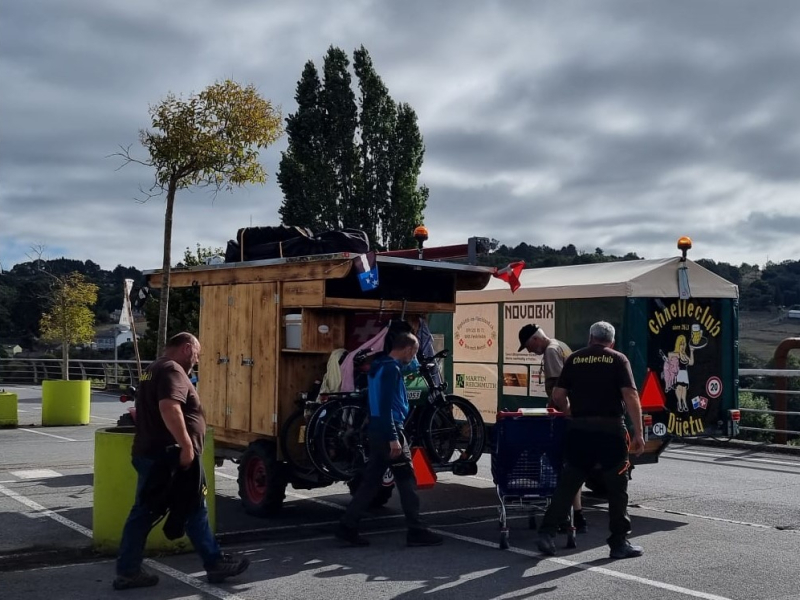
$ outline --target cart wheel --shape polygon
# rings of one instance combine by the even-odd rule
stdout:
[[[376,495],[370,503],[370,508],[379,508],[385,506],[391,497],[394,489],[394,484],[387,486],[382,486]],[[357,474],[354,478],[347,482],[348,487],[351,495],[355,495],[356,492],[361,483],[361,474]]]
[[[509,541],[509,533],[506,529],[506,531],[501,531],[500,537],[499,548],[502,550],[506,550],[510,548]]]
[[[576,540],[576,538],[574,530],[573,531],[569,533],[567,537],[566,548],[571,549],[573,549],[577,547]]]
[[[528,525],[529,529],[534,530],[538,529],[537,528],[537,523],[535,515],[531,515],[528,520]]]
[[[278,461],[275,444],[264,440],[258,440],[250,444],[243,454],[239,466],[239,495],[246,513],[256,516],[263,517],[274,515],[281,509],[285,496],[286,480],[285,476],[284,465]]]

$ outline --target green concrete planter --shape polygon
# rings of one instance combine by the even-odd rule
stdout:
[[[8,392],[0,392],[0,427],[18,427],[18,398],[17,394]]]
[[[137,474],[131,463],[131,452],[134,434],[134,427],[116,427],[97,430],[95,434],[93,521],[93,546],[96,551],[113,555],[118,551],[124,525],[134,501],[137,479]],[[186,536],[176,540],[169,540],[163,534],[163,521],[150,532],[145,549],[149,554],[190,552],[194,549]],[[214,447],[213,430],[209,428],[206,433],[203,461],[208,487],[207,504],[212,531],[216,531],[215,500]]]
[[[44,380],[42,384],[42,426],[88,425],[90,421],[90,402],[91,398],[90,381],[86,380]]]

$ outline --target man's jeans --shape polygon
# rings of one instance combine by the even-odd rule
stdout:
[[[131,461],[138,474],[135,502],[124,526],[116,568],[118,575],[129,576],[136,574],[141,567],[146,540],[151,529],[153,519],[149,510],[140,501],[141,493],[155,460],[135,456]],[[221,551],[209,525],[206,503],[204,498],[199,508],[188,516],[186,523],[186,533],[203,562],[205,569],[214,564],[221,555]]]

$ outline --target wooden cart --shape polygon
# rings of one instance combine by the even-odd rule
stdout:
[[[377,255],[380,283],[377,289],[363,293],[355,271],[353,253],[334,254],[192,267],[171,272],[171,287],[199,287],[201,302],[199,336],[202,345],[198,386],[208,424],[214,428],[217,465],[227,458],[239,463],[239,492],[249,513],[267,515],[281,507],[287,482],[304,489],[332,484],[328,477],[299,476],[285,461],[278,439],[284,423],[297,409],[297,399],[324,375],[331,351],[344,347],[355,313],[373,313],[382,317],[455,312],[456,291],[483,289],[494,270],[482,267]],[[290,314],[301,324],[299,348],[288,348],[285,323]],[[159,288],[162,280],[161,271],[146,272],[149,286]]]

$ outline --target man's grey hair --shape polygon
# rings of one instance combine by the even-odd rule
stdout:
[[[607,344],[613,343],[615,339],[615,328],[609,322],[601,321],[593,324],[590,328],[590,337],[594,340],[600,343]]]

